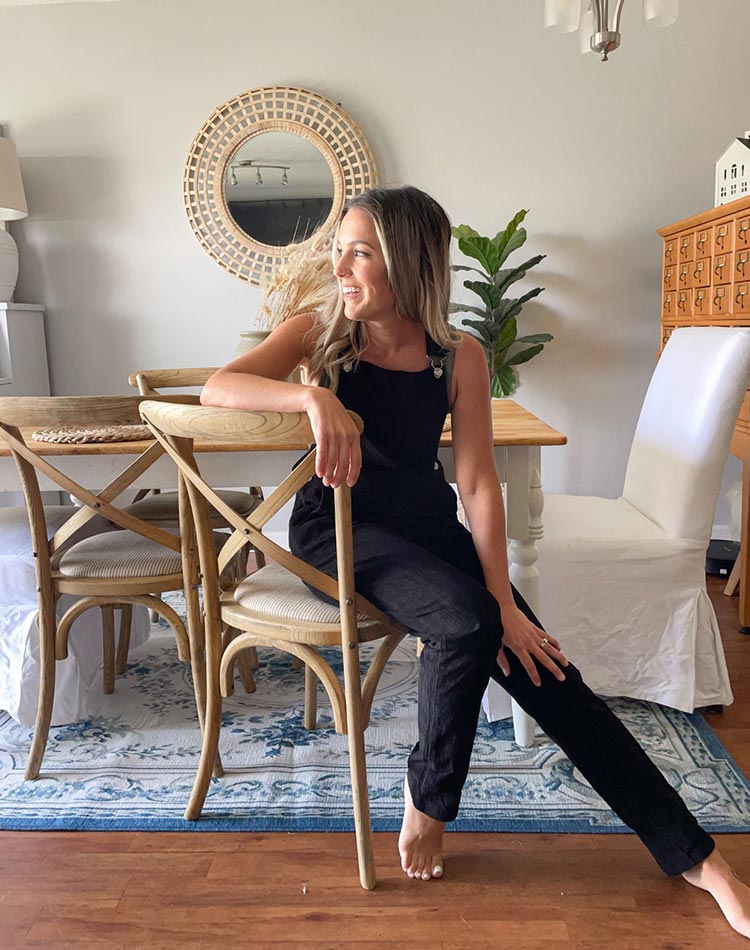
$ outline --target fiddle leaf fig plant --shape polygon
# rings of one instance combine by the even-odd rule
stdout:
[[[481,279],[465,279],[462,285],[480,298],[482,306],[451,302],[450,313],[471,313],[479,319],[465,318],[461,323],[471,328],[485,351],[491,379],[492,397],[502,397],[512,394],[518,385],[513,367],[528,361],[538,354],[553,337],[547,332],[518,337],[517,319],[525,303],[540,294],[544,288],[537,287],[516,298],[506,298],[509,288],[543,260],[547,255],[537,255],[514,267],[503,267],[510,254],[522,247],[527,238],[527,232],[521,225],[528,213],[521,209],[494,238],[485,237],[467,225],[459,225],[451,230],[463,255],[476,260],[481,267],[453,265],[452,271],[477,273]]]

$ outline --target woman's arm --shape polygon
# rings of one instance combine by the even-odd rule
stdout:
[[[259,345],[218,370],[205,384],[200,397],[202,405],[265,411],[292,412],[307,412],[316,444],[316,474],[323,479],[324,484],[338,487],[346,481],[350,487],[356,483],[361,466],[361,455],[358,430],[349,413],[331,391],[322,387],[286,382],[296,367],[306,364],[311,354],[316,335],[316,318],[314,314],[300,314],[282,323]]]
[[[458,490],[471,528],[472,538],[484,572],[486,585],[500,605],[504,630],[503,646],[498,656],[498,663],[505,674],[510,673],[505,648],[516,654],[535,685],[541,685],[536,663],[544,664],[559,680],[565,677],[557,663],[568,665],[555,638],[539,630],[515,604],[509,576],[504,508],[501,487],[495,470],[492,437],[491,402],[489,378],[484,352],[480,344],[468,334],[464,334],[464,344],[457,350],[454,369],[455,396],[452,408],[453,449]],[[546,635],[548,643],[545,649],[540,645]]]

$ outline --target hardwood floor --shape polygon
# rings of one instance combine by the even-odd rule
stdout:
[[[398,869],[395,833],[374,836],[379,885],[372,893],[359,889],[352,834],[4,833],[0,835],[0,949],[37,947],[85,950],[230,950],[246,946],[258,950],[349,950],[461,950],[499,948],[518,950],[709,950],[750,946],[724,923],[710,898],[681,881],[664,877],[634,836],[453,834],[448,837],[447,879],[422,883],[406,879]],[[750,762],[750,638],[737,633],[737,600],[723,597],[718,579],[708,585],[720,619],[736,700],[723,714],[708,714],[712,725],[747,775]],[[742,878],[750,881],[750,837],[719,836],[720,847]]]

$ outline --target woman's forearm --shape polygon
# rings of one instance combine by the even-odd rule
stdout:
[[[316,397],[318,387],[292,383],[253,374],[220,370],[206,382],[200,396],[201,404],[209,406],[264,411],[293,412],[306,412]]]
[[[461,498],[471,530],[472,538],[484,572],[486,586],[499,602],[501,608],[514,603],[509,574],[504,506],[501,485],[494,480],[479,487],[470,493],[462,494]]]

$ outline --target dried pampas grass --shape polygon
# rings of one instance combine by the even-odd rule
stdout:
[[[283,321],[300,313],[323,310],[335,297],[338,291],[333,269],[331,254],[333,235],[329,232],[321,236],[314,238],[306,248],[292,251],[285,264],[277,268],[265,287],[261,307],[261,318],[263,326],[272,329]]]

